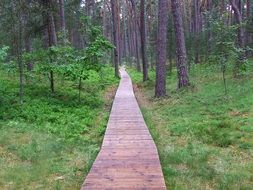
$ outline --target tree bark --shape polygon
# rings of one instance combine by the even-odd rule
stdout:
[[[43,9],[43,17],[45,18],[44,23],[45,26],[46,24],[47,29],[48,47],[55,46],[57,43],[57,39],[55,26],[53,14],[52,12],[53,0],[42,0]],[[50,74],[50,88],[52,93],[56,92],[55,91],[54,78],[54,73],[52,69],[51,70],[49,74]],[[52,63],[51,57],[50,60]]]
[[[226,0],[221,0],[221,9],[222,15],[224,13],[226,8],[225,1]]]
[[[244,30],[242,26],[243,19],[241,7],[242,6],[240,1],[230,0],[231,6],[232,6],[232,10],[234,11],[236,23],[239,25],[238,32],[238,44],[241,49],[244,49],[245,47],[245,41]],[[239,59],[236,64],[234,70],[234,76],[236,77],[237,75],[241,64],[246,57],[246,55],[243,51],[239,56]]]
[[[139,35],[138,34],[138,21],[136,9],[136,4],[135,0],[131,0],[132,5],[132,9],[134,16],[134,22],[133,20],[134,25],[135,39],[135,44],[136,58],[137,70],[140,71],[141,71],[140,61],[139,54],[139,47],[138,43],[139,45],[138,39]]]
[[[111,0],[111,7],[112,17],[113,33],[113,40],[115,48],[114,51],[114,61],[115,73],[115,77],[119,77],[119,53],[118,55],[119,47],[119,42],[118,25],[119,24],[118,21],[117,8],[115,4],[116,3],[115,0]]]
[[[159,98],[165,96],[166,94],[166,66],[167,40],[167,36],[168,16],[168,0],[159,0],[158,5],[158,30],[157,49],[157,54],[156,73],[156,79],[155,92],[155,96]]]
[[[247,9],[246,16],[248,20],[249,23],[251,21],[249,20],[251,17],[251,10],[252,2],[251,1],[253,0],[247,0]],[[248,31],[247,30],[246,36],[248,45],[250,45],[252,42],[252,37],[250,32]],[[251,54],[251,53],[249,50],[247,53],[247,56],[250,56]]]
[[[246,15],[247,13],[247,18],[250,18],[251,16],[251,6],[252,2],[251,1],[253,0],[247,0],[247,11]]]
[[[57,44],[57,40],[56,31],[54,19],[53,12],[52,13],[53,0],[47,0],[48,4],[47,2],[47,13],[48,31],[49,43],[49,47],[54,46]]]
[[[118,56],[119,62],[118,60],[119,65],[121,65],[122,51],[122,38],[121,33],[120,18],[121,10],[120,8],[119,1],[116,1],[115,4],[116,7],[115,8],[116,12],[115,12],[117,16],[117,26],[118,42]]]
[[[134,47],[135,47],[134,40],[134,34],[132,24],[132,19],[133,21],[132,16],[133,16],[132,11],[132,7],[128,4],[130,3],[129,0],[126,0],[127,10],[126,12],[128,12],[127,27],[128,25],[127,29],[128,33],[126,34],[128,34],[128,38],[129,42],[128,41],[129,49],[129,55],[130,57],[134,57],[135,56],[135,52]]]
[[[200,35],[199,37],[200,29],[200,0],[194,0],[194,25],[195,41],[195,63],[200,63],[199,50],[199,41]]]
[[[207,34],[208,32],[207,37],[207,52],[206,52],[207,54],[211,51],[212,47],[212,32],[211,30],[210,21],[208,17],[207,24],[207,30],[208,30]],[[209,17],[211,14],[212,16],[212,0],[207,0],[207,9]]]
[[[87,0],[85,1],[86,7],[86,12],[88,16],[93,17],[94,15],[94,11],[95,1],[93,0]]]
[[[62,35],[63,41],[63,43],[66,44],[67,39],[66,26],[65,15],[65,11],[64,0],[59,0],[59,4],[60,12],[59,11],[60,18],[60,22],[61,30],[63,37]]]
[[[106,38],[107,36],[107,25],[106,10],[106,2],[107,4],[106,0],[104,0],[102,9],[103,13],[102,11],[103,16],[102,19],[103,26],[102,24],[103,28],[103,34]]]
[[[236,22],[239,26],[238,31],[238,43],[241,48],[243,48],[245,46],[244,33],[243,29],[241,25],[242,25],[243,17],[242,19],[242,14],[238,5],[235,1],[236,0],[230,0],[231,5],[235,15]]]
[[[185,39],[183,26],[182,15],[180,8],[180,5],[179,0],[171,0],[171,4],[172,8],[175,32],[176,40],[177,52],[176,50],[177,58],[177,62],[178,82],[178,88],[189,86],[189,80],[187,64],[187,59],[185,43]]]
[[[141,0],[141,8],[140,21],[140,25],[141,33],[140,31],[141,37],[141,49],[142,55],[143,77],[143,81],[147,81],[148,79],[148,68],[146,56],[146,32],[145,15],[145,0]]]
[[[60,20],[61,30],[64,31],[65,31],[66,27],[65,20],[65,11],[64,4],[64,0],[59,0],[60,14]]]
[[[25,33],[25,49],[27,53],[31,53],[32,51],[31,37],[29,33],[28,32],[27,30]],[[27,69],[28,71],[32,71],[33,67],[33,63],[31,61],[27,63]]]
[[[128,60],[129,56],[129,39],[127,29],[127,21],[126,23],[127,15],[126,9],[126,5],[123,1],[123,24],[124,40],[124,54],[126,59]]]
[[[24,25],[24,30],[25,28],[24,35],[24,40],[25,50],[27,53],[31,53],[32,51],[32,50],[31,33],[29,25],[29,10],[28,12],[29,7],[25,7],[23,11],[24,11],[23,15]],[[27,69],[28,71],[32,71],[33,67],[33,63],[31,61],[25,64],[27,64]],[[28,2],[27,6],[30,6],[30,3]]]
[[[23,60],[22,56],[23,50],[22,52],[23,47],[22,46],[23,28],[22,11],[22,4],[21,0],[19,0],[18,20],[18,26],[17,45],[17,60],[19,71],[19,100],[20,104],[23,104],[24,88],[24,75]]]

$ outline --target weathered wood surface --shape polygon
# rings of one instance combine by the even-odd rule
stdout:
[[[85,180],[81,190],[141,190],[147,189],[154,190],[165,190],[166,188],[157,150],[156,146],[152,138],[146,125],[133,92],[132,84],[131,80],[126,71],[122,69],[121,72],[121,80],[114,101],[109,120],[101,149],[90,171]]]

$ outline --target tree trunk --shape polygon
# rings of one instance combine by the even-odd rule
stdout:
[[[169,27],[168,34],[168,51],[167,49],[169,64],[168,71],[170,75],[172,73],[173,65],[173,59],[175,58],[173,54],[174,54],[173,49],[174,51],[174,44],[173,39],[174,41],[173,31],[172,27],[170,29]],[[169,26],[172,26],[173,26],[172,15],[169,15]]]
[[[243,19],[243,5],[242,0],[237,0],[237,4],[240,12],[242,16]]]
[[[86,12],[88,16],[93,17],[94,15],[94,11],[95,1],[93,0],[86,0],[85,2],[86,8]]]
[[[113,33],[113,39],[115,48],[114,51],[114,59],[115,75],[117,77],[119,77],[119,53],[118,55],[119,47],[119,42],[118,25],[119,24],[118,21],[117,8],[115,4],[116,3],[115,0],[111,0],[111,7],[112,17]]]
[[[226,8],[225,0],[221,0],[221,10],[222,14],[225,12]]]
[[[55,26],[54,19],[52,11],[53,1],[51,0],[43,0],[45,1],[41,1],[43,6],[43,17],[45,18],[44,23],[47,27],[47,33],[48,43],[48,47],[55,46],[57,43],[57,39]],[[52,68],[49,74],[50,74],[50,88],[52,93],[56,92],[55,91],[54,82],[54,74]],[[50,60],[52,63],[51,57]]]
[[[176,50],[177,58],[177,62],[178,82],[178,88],[189,86],[189,81],[187,64],[187,60],[185,43],[185,39],[183,26],[182,15],[180,8],[180,5],[179,0],[171,0],[171,3],[174,21],[175,34],[176,38],[177,52]]]
[[[166,94],[166,66],[167,40],[167,36],[168,16],[168,0],[159,0],[158,11],[158,30],[157,49],[157,54],[156,73],[155,97],[164,97]]]
[[[103,26],[102,24],[103,28],[103,35],[108,38],[107,33],[107,24],[106,9],[106,5],[107,1],[105,0],[104,0],[103,5],[103,9],[102,7],[103,14],[102,12],[103,15],[102,20]]]
[[[242,19],[242,14],[240,10],[240,6],[239,8],[238,4],[236,4],[235,0],[230,0],[231,5],[235,15],[236,22],[239,26],[238,31],[238,43],[241,48],[243,48],[245,46],[244,33],[243,29],[241,25],[242,25],[243,17]]]
[[[136,58],[137,70],[140,71],[141,71],[140,61],[139,54],[139,49],[138,36],[139,38],[138,31],[138,21],[136,9],[136,4],[135,0],[131,0],[132,5],[132,9],[134,16],[134,22],[133,20],[134,25],[135,39],[135,44]]]
[[[212,33],[210,24],[210,20],[208,17],[207,24],[207,30],[208,30],[207,34],[208,32],[207,37],[207,53],[206,51],[207,55],[210,51],[211,53],[212,45]],[[212,0],[207,0],[207,6],[208,16],[212,15]]]
[[[148,68],[146,56],[146,32],[145,15],[145,0],[141,0],[141,11],[140,18],[141,40],[141,49],[142,55],[143,71],[143,81],[149,80],[148,79]]]
[[[115,8],[116,12],[115,12],[117,16],[117,26],[118,42],[118,56],[119,62],[118,60],[119,65],[121,65],[122,51],[122,38],[121,33],[120,18],[121,10],[119,5],[119,1],[115,1],[115,6],[116,6]]]
[[[195,41],[195,63],[200,63],[199,50],[199,41],[200,35],[199,37],[200,29],[200,0],[194,0],[194,25]]]
[[[48,18],[47,18],[48,23],[47,27],[48,25],[48,31],[49,43],[49,47],[54,46],[57,44],[56,28],[55,27],[54,17],[52,12],[52,8],[53,2],[52,0],[48,0],[48,12],[47,14]]]
[[[63,37],[62,35],[63,41],[63,43],[66,44],[67,37],[66,34],[66,26],[65,17],[65,13],[64,0],[59,0],[60,14],[59,12],[60,18],[60,22],[61,30]]]
[[[20,9],[18,13],[18,34],[17,47],[17,60],[19,71],[19,100],[20,104],[23,104],[24,88],[24,71],[23,67],[22,52],[23,47],[22,46],[23,27],[22,14],[21,4],[22,4],[21,0],[19,0],[19,6]]]
[[[32,52],[31,35],[30,29],[29,26],[29,13],[27,9],[28,9],[28,7],[24,8],[27,10],[23,10],[24,12],[23,18],[24,22],[24,30],[25,28],[24,35],[24,40],[25,50],[27,53],[31,53]],[[27,64],[27,69],[28,71],[32,71],[33,67],[33,63],[31,61],[25,64]]]
[[[250,18],[251,16],[251,6],[252,2],[251,1],[253,0],[247,0],[247,11],[246,15],[247,13],[247,18]]]
[[[232,10],[234,11],[236,23],[239,25],[238,32],[238,44],[241,49],[245,48],[245,41],[244,30],[242,26],[243,19],[241,7],[241,3],[240,1],[230,0],[231,6],[232,6]],[[237,75],[240,65],[245,58],[245,53],[241,53],[241,55],[239,57],[239,61],[236,63],[234,71],[234,75],[237,76]]]
[[[247,0],[247,9],[246,16],[248,20],[248,22],[250,22],[251,14],[251,8],[252,4],[251,1],[253,0]],[[252,37],[250,32],[248,31],[247,30],[246,36],[248,45],[250,45],[252,42]],[[248,51],[247,54],[247,56],[250,56],[251,55],[251,51]]]
[[[128,33],[128,38],[129,42],[128,40],[129,50],[129,55],[130,57],[134,57],[135,55],[134,46],[135,48],[134,41],[134,34],[132,24],[132,19],[133,21],[132,17],[133,13],[132,15],[132,9],[130,5],[129,4],[129,0],[126,0],[127,10],[126,12],[128,12],[127,27],[128,25],[127,29]],[[130,61],[131,63],[131,60]]]
[[[61,30],[64,31],[65,31],[66,27],[65,20],[65,11],[64,4],[64,0],[59,0],[60,12],[60,20]]]
[[[126,13],[127,15],[126,10],[124,10],[125,19],[124,17],[123,20],[124,18],[123,23],[124,37],[124,44],[125,52],[125,56],[128,60],[129,56],[129,46],[128,42],[129,44],[129,39],[127,30],[126,19]]]
[[[124,2],[123,4],[123,24],[124,40],[124,50],[125,50],[124,52],[126,60],[128,61],[129,55],[129,39],[127,30],[127,26],[126,21],[127,17],[126,6]]]
[[[24,32],[26,33],[25,36],[25,49],[27,53],[31,53],[32,51],[32,47],[30,33],[29,35],[28,31]],[[33,63],[31,61],[27,63],[27,69],[28,71],[32,71],[33,67]]]

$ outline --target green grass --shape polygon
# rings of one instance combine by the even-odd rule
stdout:
[[[168,97],[160,100],[153,97],[154,93],[154,83],[155,75],[154,71],[150,71],[150,81],[142,83],[142,75],[131,69],[128,69],[135,84],[136,95],[147,123],[158,148],[167,186],[170,189],[189,189],[200,190],[204,189],[233,190],[242,189],[247,190],[253,188],[253,89],[253,70],[251,64],[246,72],[239,78],[234,80],[230,70],[227,74],[228,94],[224,95],[224,89],[221,74],[216,66],[199,65],[193,66],[190,71],[191,85],[188,89],[178,90],[177,85],[176,71],[168,75],[167,81]]]
[[[79,189],[97,154],[102,140],[110,110],[113,95],[118,81],[114,79],[113,70],[109,68],[105,68],[106,75],[103,73],[103,79],[96,80],[92,77],[84,83],[81,99],[81,102],[78,101],[78,95],[77,84],[69,81],[62,81],[58,76],[56,86],[56,92],[53,96],[48,89],[48,82],[46,77],[34,75],[25,86],[25,94],[24,103],[21,107],[18,102],[18,79],[15,73],[8,74],[3,71],[0,72],[0,178],[0,189],[6,190],[15,189]]]

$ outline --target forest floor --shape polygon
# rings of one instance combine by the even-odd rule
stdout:
[[[154,98],[154,87],[155,75],[154,71],[150,71],[150,80],[142,84],[142,74],[132,69],[128,69],[129,72],[135,85],[135,92],[146,122],[157,145],[163,170],[165,176],[166,184],[169,189],[186,190],[190,189],[195,190],[213,189],[226,190],[236,190],[241,189],[248,190],[252,189],[253,183],[253,92],[253,62],[252,60],[247,72],[237,79],[232,78],[232,72],[228,70],[227,77],[228,94],[224,95],[224,89],[221,71],[215,66],[197,65],[191,67],[190,74],[191,82],[192,86],[184,90],[177,90],[177,84],[176,71],[169,75],[167,81],[168,97],[160,100]]]
[[[135,84],[135,91],[145,119],[158,148],[167,186],[171,189],[220,189],[224,190],[243,189],[252,189],[253,181],[253,93],[252,89],[253,71],[253,60],[247,71],[237,79],[232,78],[231,70],[227,72],[228,94],[224,95],[222,76],[218,67],[214,66],[199,65],[191,67],[190,76],[192,86],[186,90],[177,90],[177,79],[174,71],[168,78],[168,97],[161,100],[153,98],[155,73],[150,70],[150,81],[142,83],[142,75],[129,68],[129,72]],[[83,90],[80,104],[78,100],[78,91],[73,88],[73,83],[59,81],[56,85],[56,94],[52,96],[49,91],[45,78],[31,79],[30,84],[25,86],[25,103],[21,108],[18,103],[18,78],[11,74],[0,71],[0,189],[79,189],[99,150],[102,140],[109,114],[114,93],[116,89],[117,81],[111,81],[103,90],[96,88],[101,81],[89,80]],[[104,79],[108,81],[112,79]]]
[[[47,79],[43,76],[39,79],[31,79],[30,84],[25,86],[25,101],[22,107],[18,104],[18,78],[11,74],[0,71],[0,176],[0,190],[19,189],[80,189],[82,183],[98,153],[106,126],[110,111],[111,105],[117,86],[118,81],[114,79],[113,70],[104,72],[111,72],[111,78],[107,78],[106,81],[110,81],[104,89],[98,88],[102,81],[94,81],[94,77],[84,85],[81,98],[81,103],[78,102],[78,90],[73,87],[73,82],[62,81],[56,78],[56,94],[52,96],[48,89]]]

